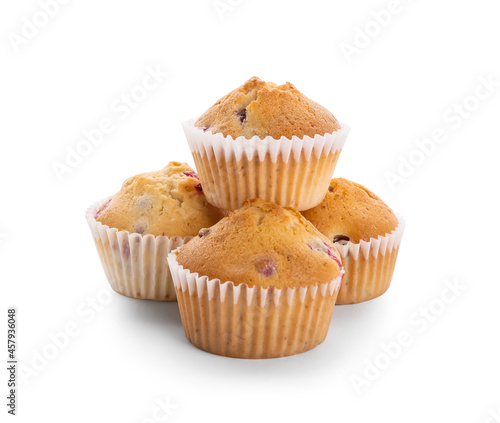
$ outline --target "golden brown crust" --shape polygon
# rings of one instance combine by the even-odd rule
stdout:
[[[211,226],[220,220],[223,216],[222,212],[208,203],[201,189],[200,183],[195,172],[186,163],[170,162],[165,168],[159,171],[140,174],[128,179],[120,190],[105,207],[100,210],[96,216],[96,220],[112,228],[143,234],[174,236],[184,237],[197,235],[201,228]]]
[[[222,282],[231,281],[238,285],[246,282],[249,286],[274,287],[292,287],[313,285],[330,282],[338,276],[340,269],[340,254],[329,240],[317,231],[311,223],[306,220],[294,209],[281,207],[273,203],[257,199],[247,201],[243,207],[235,211],[208,230],[201,230],[200,234],[179,250],[178,263],[192,272],[211,279],[218,278]]]
[[[331,240],[340,235],[349,237],[350,241],[358,244],[361,240],[368,241],[372,238],[376,238],[380,235],[384,236],[394,230],[398,224],[398,219],[390,208],[376,195],[361,185],[342,178],[334,178],[324,199],[319,205],[302,213],[319,231]]]
[[[261,139],[268,136],[278,139],[283,136],[291,139],[294,135],[301,138],[307,135],[311,137],[318,134],[331,133],[340,129],[340,125],[336,119],[328,110],[305,96],[290,83],[278,86],[274,84],[265,82],[254,76],[244,84],[223,97],[211,107],[196,121],[195,126],[208,129],[213,133],[221,133],[225,136],[229,135],[234,138],[241,136],[248,138],[258,135]]]

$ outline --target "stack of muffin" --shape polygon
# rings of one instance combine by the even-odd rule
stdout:
[[[306,351],[320,344],[326,337],[335,304],[359,303],[382,295],[389,288],[405,222],[374,194],[359,184],[340,178],[330,179],[349,131],[348,126],[339,122],[328,110],[304,96],[290,83],[279,86],[254,77],[218,101],[200,117],[182,124],[199,174],[185,164],[172,161],[161,171],[138,175],[128,179],[118,194],[88,208],[87,217],[106,276],[114,290],[128,297],[168,301],[177,300],[187,338],[200,349],[225,356],[244,358],[266,358],[288,356]]]

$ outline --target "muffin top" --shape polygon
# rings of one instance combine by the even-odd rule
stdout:
[[[365,241],[391,233],[399,223],[397,218],[393,212],[380,198],[360,184],[341,178],[336,178],[331,180],[329,188],[324,200],[317,206],[302,213],[318,230],[334,242],[345,243],[350,240],[354,243],[359,243],[361,239]]]
[[[177,259],[179,264],[190,271],[212,279],[219,278],[221,282],[232,281],[236,285],[245,283],[250,286],[273,287],[293,287],[314,285],[330,282],[338,276],[341,268],[340,256],[333,244],[296,211],[290,208],[283,208],[275,204],[258,199],[246,201],[243,207],[234,212],[209,229],[202,229],[197,236],[179,250]]]
[[[159,171],[140,174],[132,177],[125,181],[121,189],[110,201],[103,205],[96,215],[96,220],[108,226],[133,233],[184,237],[189,236],[195,236],[201,228],[210,227],[223,217],[222,212],[208,203],[203,192],[198,176],[186,163],[170,162],[165,168]]]
[[[336,119],[328,110],[305,96],[290,83],[279,85],[265,82],[257,77],[253,77],[241,86],[232,91],[213,105],[196,121],[195,126],[234,138],[241,136],[248,138],[255,136],[262,138],[269,136],[279,140],[282,136],[291,139],[294,135],[302,139],[305,135],[312,137],[317,134],[322,135],[339,130],[341,126]]]

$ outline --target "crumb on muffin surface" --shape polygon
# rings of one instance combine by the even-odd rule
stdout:
[[[323,135],[339,130],[341,126],[335,117],[327,109],[306,97],[290,83],[279,85],[263,81],[255,76],[219,100],[197,119],[194,125],[212,133],[221,133],[225,136],[250,138],[256,136],[263,138],[270,136],[277,139],[283,136],[290,139],[294,136],[301,138],[305,136]]]
[[[134,176],[125,181],[120,191],[105,204],[101,208],[96,215],[96,220],[113,228],[143,235],[151,234],[157,236],[161,235],[186,237],[197,235],[201,228],[211,226],[223,217],[222,212],[208,203],[204,195],[198,176],[191,167],[184,163],[176,162],[170,162],[165,168],[159,171],[145,173]]]
[[[331,180],[329,188],[322,202],[314,208],[302,212],[303,216],[307,219],[323,234],[331,241],[344,243],[348,241],[358,244],[361,240],[368,241],[372,238],[389,234],[398,226],[398,219],[391,209],[375,194],[360,184],[341,178],[335,178]]]
[[[242,208],[237,210],[209,229],[202,229],[196,237],[179,250],[177,258],[179,264],[194,273],[214,279],[220,279],[222,283],[231,281],[238,285],[246,282],[249,286],[274,287],[279,288],[315,285],[330,282],[338,276],[341,268],[340,256],[333,244],[296,211],[290,208],[283,208],[275,204],[258,199],[246,201]]]

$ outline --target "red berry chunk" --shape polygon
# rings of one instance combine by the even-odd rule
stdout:
[[[97,219],[105,210],[108,207],[112,200],[112,198],[110,198],[106,203],[102,205],[95,215],[95,219]]]
[[[187,171],[183,172],[183,174],[189,177],[195,178],[195,179],[199,180],[199,177],[197,173],[193,171]]]
[[[242,110],[236,113],[241,123],[244,123],[246,121],[247,117],[247,110],[245,109]]]
[[[308,245],[310,249],[314,251],[318,251],[322,252],[326,254],[337,263],[340,268],[342,267],[341,261],[338,258],[335,254],[335,252],[334,247],[321,240],[317,240],[312,243]]]
[[[201,238],[207,235],[211,232],[210,229],[205,229],[205,228],[200,230],[198,236]]]
[[[275,274],[277,270],[278,266],[276,262],[271,258],[267,257],[263,257],[263,258],[258,259],[255,264],[256,271],[266,277],[269,277]]]

